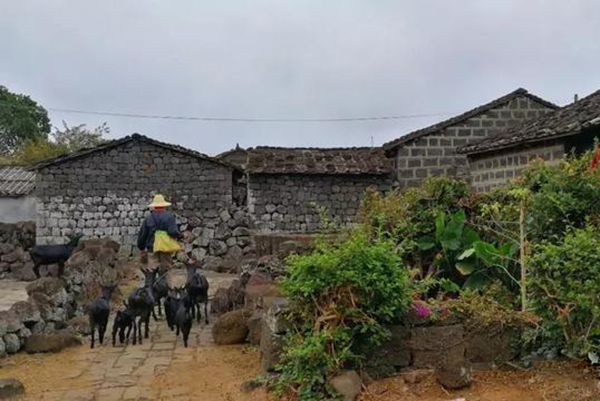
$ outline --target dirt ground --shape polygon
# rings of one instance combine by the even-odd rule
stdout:
[[[548,363],[539,366],[529,371],[494,371],[474,373],[474,384],[468,389],[449,392],[442,388],[435,380],[433,376],[429,376],[419,383],[408,383],[400,376],[376,382],[368,386],[359,400],[364,401],[389,401],[393,400],[414,401],[439,401],[454,400],[477,401],[585,401],[600,400],[600,390],[598,386],[598,373],[584,366],[572,363]]]
[[[259,374],[259,354],[257,349],[245,345],[217,346],[212,340],[211,325],[195,325],[192,332],[190,348],[183,348],[181,341],[166,326],[164,320],[152,324],[151,338],[142,345],[113,346],[106,344],[91,350],[87,341],[83,345],[68,349],[58,354],[27,355],[23,353],[7,358],[0,358],[0,378],[14,377],[24,384],[27,392],[25,400],[145,400],[272,401],[276,398],[262,388],[246,394],[240,391],[241,384]],[[401,375],[369,384],[360,397],[360,401],[458,401],[583,401],[600,400],[597,370],[571,363],[548,363],[527,371],[495,371],[475,373],[473,385],[468,389],[450,392],[443,389],[430,374],[417,383],[411,383]],[[218,287],[229,285],[233,276],[209,274],[212,295]],[[141,280],[132,269],[132,276],[120,290],[126,295]]]

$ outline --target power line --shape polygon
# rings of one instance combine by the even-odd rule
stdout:
[[[180,120],[214,122],[237,122],[260,123],[309,123],[332,122],[351,122],[372,121],[395,120],[444,116],[451,115],[457,113],[439,113],[415,114],[388,116],[368,116],[344,118],[245,118],[213,117],[207,116],[203,117],[191,116],[184,116],[162,115],[131,113],[99,111],[78,109],[58,108],[49,107],[48,110],[61,113],[93,115],[111,117],[119,117],[145,119]],[[0,106],[4,105],[10,107],[20,107],[18,106],[5,103],[0,101]]]

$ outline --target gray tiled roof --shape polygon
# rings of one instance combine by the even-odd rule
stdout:
[[[137,141],[146,143],[176,152],[216,163],[236,170],[241,171],[240,167],[219,159],[211,157],[200,152],[177,145],[161,142],[137,133],[118,139],[105,142],[95,147],[82,149],[75,152],[40,162],[33,167],[35,170],[40,169],[88,156],[88,155],[114,148],[115,147],[123,145],[132,141]]]
[[[289,148],[267,147],[259,147],[248,150],[248,163],[245,170],[251,174],[325,174],[329,175],[348,174],[364,174],[381,175],[391,173],[392,169],[391,163],[381,148]]]
[[[417,130],[384,144],[383,148],[387,151],[392,149],[409,141],[437,132],[441,130],[460,123],[493,109],[503,105],[521,96],[529,98],[551,109],[557,109],[558,106],[530,93],[526,89],[520,88],[512,92],[483,105],[477,107],[466,112],[428,127]]]
[[[505,131],[475,143],[459,148],[457,152],[469,154],[480,153],[510,147],[529,142],[535,142],[578,134],[587,129],[600,126],[600,91],[597,91],[588,96],[539,118],[519,125],[514,126]]]
[[[23,167],[13,166],[0,166],[0,196],[5,197],[18,197],[30,194],[33,190],[35,186],[35,172],[30,171]]]

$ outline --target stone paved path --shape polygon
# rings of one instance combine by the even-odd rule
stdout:
[[[28,297],[26,291],[25,287],[29,284],[28,282],[18,281],[10,279],[2,279],[0,282],[0,311],[4,311],[9,309],[15,303],[19,301],[26,301]]]
[[[258,371],[258,355],[256,350],[243,346],[215,346],[212,340],[211,330],[215,317],[211,316],[209,325],[194,323],[190,337],[190,347],[184,348],[182,339],[169,330],[163,318],[156,322],[152,320],[150,338],[144,340],[142,345],[124,345],[113,347],[110,343],[111,323],[107,330],[108,342],[91,350],[87,341],[84,345],[51,355],[27,355],[22,353],[8,359],[9,363],[0,369],[0,377],[16,377],[24,383],[27,391],[26,400],[180,400],[267,400],[266,393],[259,391],[248,395],[239,392],[240,383],[254,377]],[[210,273],[208,277],[211,287],[211,296],[219,286],[228,286],[234,276]]]

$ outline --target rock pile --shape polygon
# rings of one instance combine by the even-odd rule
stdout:
[[[116,284],[124,275],[122,262],[117,256],[119,245],[110,239],[96,239],[81,242],[65,265],[65,274],[63,278],[43,277],[27,285],[28,300],[14,303],[9,311],[0,312],[0,355],[13,354],[25,347],[28,352],[55,352],[78,342],[75,335],[90,332],[84,314],[85,305],[98,296],[101,285]]]
[[[35,238],[36,228],[34,222],[21,222],[14,224],[6,224],[0,223],[0,278],[11,276],[16,279],[27,281],[31,281],[36,279],[33,269],[33,264],[28,251],[35,245]]]
[[[202,263],[204,269],[222,272],[230,272],[237,273],[242,259],[254,253],[254,247],[250,236],[251,220],[245,208],[237,207],[232,207],[228,209],[223,209],[216,218],[202,220],[198,218],[188,220],[184,234],[184,251],[177,256],[180,260],[184,261],[190,258]]]
[[[64,281],[69,292],[72,296],[77,307],[77,315],[84,313],[83,307],[88,304],[99,296],[103,285],[116,285],[123,277],[125,273],[124,270],[123,260],[118,257],[120,246],[118,243],[108,238],[101,238],[82,241],[75,250],[65,265]],[[113,296],[119,296],[117,293]]]
[[[27,287],[28,301],[21,301],[13,304],[10,310],[0,312],[0,356],[7,354],[13,354],[19,351],[25,344],[27,340],[32,334],[51,333],[64,327],[66,321],[73,315],[75,308],[73,299],[67,292],[63,281],[57,278],[46,277],[35,281]]]

